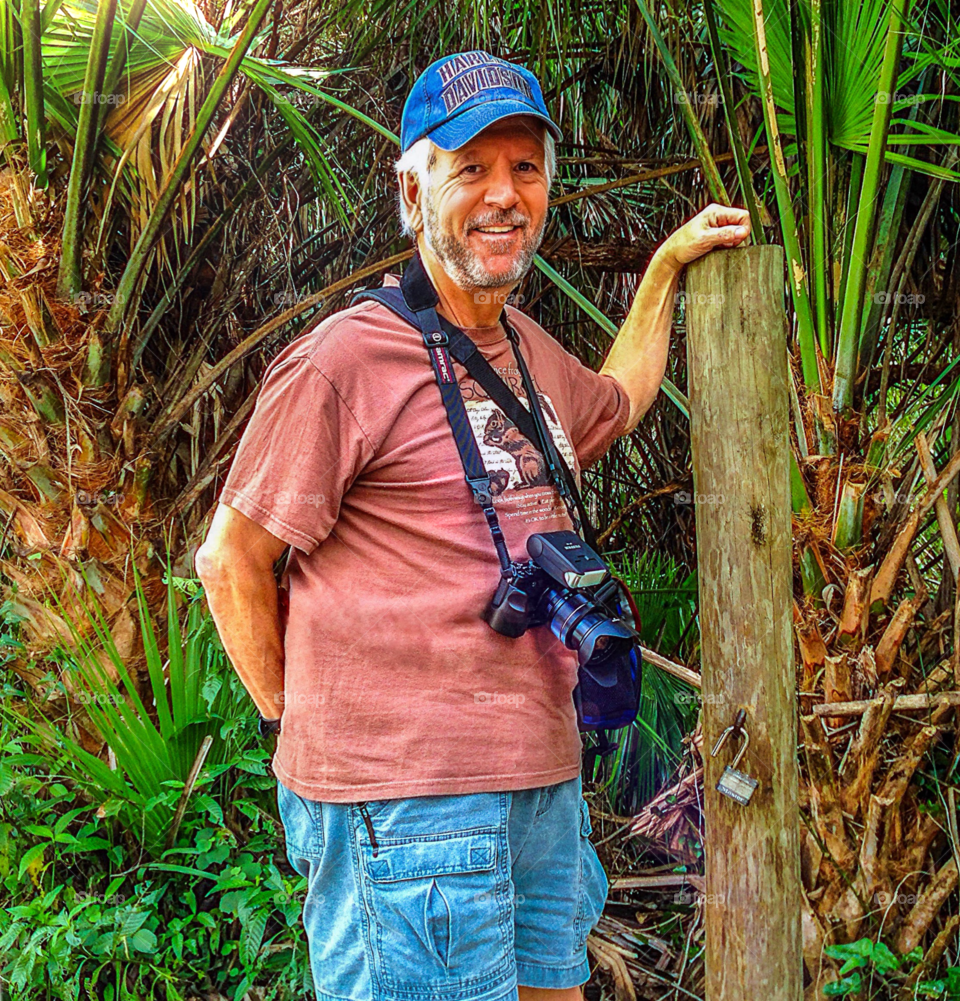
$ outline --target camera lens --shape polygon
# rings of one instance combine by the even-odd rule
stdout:
[[[547,589],[546,618],[554,635],[567,647],[577,652],[580,665],[590,664],[594,668],[632,649],[632,635],[627,628],[597,608],[596,604],[583,594],[576,591]],[[615,677],[610,683],[615,683]]]
[[[600,635],[596,640],[594,644],[592,662],[601,662],[619,653],[623,643],[612,636],[606,635]]]

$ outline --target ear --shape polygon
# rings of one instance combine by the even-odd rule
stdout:
[[[409,220],[410,227],[416,235],[423,231],[423,215],[420,205],[420,201],[423,193],[416,175],[410,172],[399,175],[400,196]]]

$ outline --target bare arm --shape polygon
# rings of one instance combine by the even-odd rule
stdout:
[[[630,400],[630,413],[624,433],[632,431],[655,400],[666,369],[675,297],[680,274],[685,265],[716,248],[736,246],[748,238],[750,227],[749,212],[743,209],[712,204],[672,233],[655,253],[644,275],[628,315],[599,373],[613,376],[625,388]]]
[[[666,369],[675,298],[681,269],[667,259],[662,245],[654,255],[644,275],[628,315],[615,340],[599,372],[613,377],[624,387],[630,400],[630,412],[624,434],[634,429],[656,398]]]
[[[263,716],[272,720],[281,716],[283,700],[283,646],[279,617],[278,590],[272,566],[287,544],[237,510],[221,503],[217,507],[207,537],[196,553],[196,568],[205,590],[210,609],[225,649],[238,675]]]

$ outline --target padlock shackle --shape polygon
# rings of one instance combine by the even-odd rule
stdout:
[[[717,756],[728,735],[739,730],[739,735],[743,736],[743,742],[738,750],[732,763],[731,767],[736,768],[743,756],[749,743],[749,734],[742,725],[738,726],[736,720],[735,723],[725,729],[720,735],[711,752],[712,757]]]
[[[720,734],[711,751],[711,757],[715,757],[719,752],[729,733],[733,730],[733,726],[729,726]]]
[[[732,763],[732,768],[737,768],[749,744],[749,735],[745,729],[742,729],[741,732],[743,736],[743,741]]]

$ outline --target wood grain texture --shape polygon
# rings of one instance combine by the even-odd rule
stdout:
[[[789,484],[788,393],[784,296],[784,254],[778,245],[714,251],[689,267],[687,279],[687,343],[699,582],[705,763],[706,887],[706,1001],[798,1001],[802,996],[801,919],[796,702],[792,631],[791,515]],[[750,743],[739,769],[760,782],[749,805],[742,806],[716,791],[716,783],[736,748],[728,742],[715,759],[708,752],[742,706],[746,711]]]

